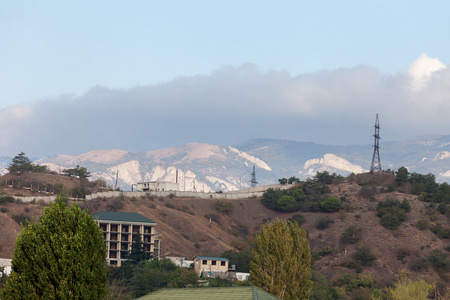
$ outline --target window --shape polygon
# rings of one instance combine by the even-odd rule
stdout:
[[[214,265],[216,265],[216,261],[214,259],[211,264]]]
[[[226,262],[225,261],[221,261],[221,266],[226,266]]]
[[[207,264],[207,260],[202,260],[202,264],[205,265]]]

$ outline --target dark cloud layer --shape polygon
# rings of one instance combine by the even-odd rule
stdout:
[[[0,137],[1,155],[14,155],[21,150],[34,157],[56,154],[74,154],[103,149],[123,149],[133,151],[145,151],[192,142],[233,145],[248,139],[261,137],[297,140],[331,144],[372,144],[373,125],[376,113],[380,114],[382,138],[398,140],[425,133],[449,134],[450,120],[447,115],[450,110],[450,69],[440,69],[428,77],[425,85],[417,90],[410,88],[413,83],[410,74],[385,75],[370,67],[362,66],[293,76],[286,71],[261,71],[254,65],[248,64],[237,67],[224,67],[207,76],[181,77],[167,83],[153,86],[138,86],[123,91],[95,86],[80,96],[62,96],[25,105],[12,107],[0,111]]]

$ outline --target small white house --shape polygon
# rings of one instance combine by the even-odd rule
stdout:
[[[250,273],[238,272],[236,272],[236,279],[240,281],[247,281],[250,275]]]
[[[8,276],[11,273],[12,269],[12,259],[8,259],[0,258],[0,268],[3,268],[3,272],[0,272],[0,277],[4,276]]]
[[[189,268],[195,262],[192,260],[186,260],[185,257],[168,256],[164,257],[170,259],[173,263],[179,267],[184,267]]]
[[[150,181],[148,182],[138,182],[136,185],[136,190],[139,191],[143,192],[150,191],[179,191],[179,188],[178,183],[163,181]]]

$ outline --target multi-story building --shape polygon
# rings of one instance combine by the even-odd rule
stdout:
[[[107,262],[111,265],[120,266],[123,260],[126,260],[127,255],[131,250],[134,234],[139,234],[143,243],[145,251],[150,253],[155,258],[159,258],[160,254],[160,242],[156,237],[156,223],[148,219],[137,213],[113,212],[100,211],[92,216],[97,221],[103,233],[107,248]]]

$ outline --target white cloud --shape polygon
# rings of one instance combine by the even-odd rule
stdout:
[[[410,67],[408,73],[411,78],[411,89],[416,92],[422,90],[426,85],[429,80],[431,80],[433,74],[438,71],[446,68],[445,64],[441,62],[438,58],[431,58],[426,55],[427,54],[423,54],[413,62]]]
[[[253,64],[223,67],[206,76],[181,77],[163,84],[133,87],[127,90],[119,90],[96,86],[79,97],[62,96],[36,102],[26,106],[8,108],[0,112],[0,135],[1,155],[14,155],[22,151],[33,157],[54,154],[78,154],[93,150],[120,149],[131,151],[147,151],[194,142],[232,146],[244,140],[258,137],[288,139],[333,144],[372,144],[373,125],[376,113],[380,114],[382,140],[405,139],[412,135],[428,133],[449,134],[450,120],[447,115],[450,110],[450,70],[436,60],[421,55],[412,65],[409,71],[403,74],[391,75],[380,74],[375,68],[363,66],[296,75],[290,74],[286,71],[263,71]],[[411,91],[411,78],[427,80],[419,92]]]

